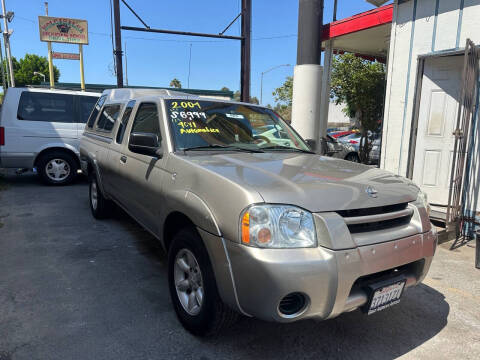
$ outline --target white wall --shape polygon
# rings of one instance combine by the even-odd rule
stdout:
[[[336,105],[335,103],[331,102],[329,103],[328,118],[328,124],[336,124],[336,126],[340,126],[349,127],[352,123],[353,125],[354,118],[353,120],[348,117],[343,111],[343,108],[346,106],[342,104]]]
[[[388,67],[386,99],[384,119],[382,149],[381,167],[401,175],[406,175],[413,104],[416,80],[417,60],[418,56],[429,53],[457,48],[464,48],[467,37],[480,45],[480,0],[415,0],[403,1],[395,0],[395,7],[392,27]],[[459,5],[463,2],[463,10]]]

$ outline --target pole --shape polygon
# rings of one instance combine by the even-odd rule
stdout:
[[[321,63],[321,46],[323,19],[323,12],[324,0],[299,0],[298,27],[297,52],[297,64],[294,70],[293,92],[292,103],[292,126],[306,139],[312,140],[314,150],[324,153],[324,142],[321,136],[319,136],[320,121],[327,121],[321,118],[321,107],[320,103],[321,95],[322,70]]]
[[[127,44],[125,41],[124,48],[125,48],[124,52],[125,56],[125,81],[127,88],[128,86],[128,71],[127,54]]]
[[[189,52],[189,56],[188,73],[187,84],[187,88],[190,88],[190,80],[191,68],[191,64],[192,48],[192,43],[190,43]]]
[[[262,72],[261,75],[261,84],[260,88],[261,86],[260,92],[261,90],[260,99],[260,105],[264,104],[263,103],[263,80],[264,72]]]
[[[54,75],[53,64],[52,49],[51,42],[49,42],[47,43],[48,49],[48,58],[49,72],[49,76],[50,88],[53,89],[54,87]],[[45,2],[46,17],[47,15],[48,17],[48,2]]]
[[[79,44],[79,53],[80,71],[81,89],[81,91],[85,91],[85,86],[84,69],[83,50],[83,45],[81,44]]]
[[[5,71],[3,57],[3,52],[1,48],[1,43],[0,46],[0,57],[1,71],[2,85],[4,94],[5,94],[7,87],[5,75]],[[0,27],[0,33],[1,31],[1,25]]]
[[[123,55],[122,48],[121,40],[120,15],[120,9],[119,0],[113,0],[114,14],[114,19],[115,41],[115,48],[114,53],[116,57],[116,69],[117,83],[117,87],[122,88],[123,86],[123,76],[122,53]]]
[[[9,39],[10,35],[8,29],[8,22],[6,16],[7,12],[6,11],[5,0],[2,0],[3,22],[4,20],[4,32],[3,32],[6,50],[6,54],[10,76],[10,82],[12,87],[15,87],[15,83],[14,76],[12,60],[11,55],[11,51]]]
[[[241,42],[241,101],[246,102],[250,102],[250,83],[251,61],[251,57],[250,53],[251,47],[251,0],[242,0],[242,7],[241,30],[242,39]]]

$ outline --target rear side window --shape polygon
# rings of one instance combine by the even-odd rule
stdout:
[[[134,123],[133,123],[131,133],[139,132],[148,133],[152,133],[157,135],[160,140],[161,138],[158,113],[156,103],[141,103],[136,113]]]
[[[111,132],[115,123],[115,122],[118,117],[121,107],[121,105],[117,104],[113,104],[115,105],[106,105],[102,111],[102,112],[97,122],[96,129],[108,132]]]
[[[51,122],[58,122],[71,123],[75,121],[73,95],[48,93],[34,92],[25,91],[21,93],[17,114],[17,118],[20,120],[36,121]]]
[[[98,100],[97,103],[92,110],[92,111],[88,120],[87,126],[90,128],[92,128],[98,115],[98,114],[106,99],[106,95],[102,95]]]
[[[135,100],[131,100],[127,105],[125,109],[120,123],[118,129],[116,139],[117,144],[121,144],[123,140],[126,127],[127,127],[130,116],[132,112],[132,110],[135,104]]]
[[[90,96],[78,96],[79,108],[79,122],[82,123],[86,123],[98,99],[98,97]]]

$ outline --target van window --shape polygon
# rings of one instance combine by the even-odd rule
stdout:
[[[120,123],[118,129],[116,139],[117,144],[121,144],[123,140],[126,127],[127,127],[130,116],[132,112],[132,110],[135,104],[135,100],[131,100],[127,105],[125,109]]]
[[[98,99],[98,97],[92,96],[79,96],[77,97],[79,104],[79,117],[78,121],[81,123],[86,123],[89,117],[89,116],[93,109]]]
[[[106,99],[106,95],[102,95],[98,100],[97,103],[92,110],[92,111],[88,120],[87,126],[90,128],[92,128],[94,124],[98,114]]]
[[[113,105],[106,105],[103,110],[98,120],[96,127],[97,130],[105,131],[107,132],[111,132],[118,116],[121,108],[121,104],[117,104]]]
[[[34,92],[25,91],[21,93],[17,114],[17,118],[20,120],[71,123],[75,121],[74,118],[75,118],[73,102],[73,95],[48,93]]]

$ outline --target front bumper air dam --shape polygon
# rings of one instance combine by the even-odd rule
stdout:
[[[352,286],[359,277],[383,271],[424,259],[407,276],[407,287],[415,285],[423,279],[428,271],[436,248],[437,236],[433,231],[392,241],[345,250],[336,251],[320,247],[300,249],[262,249],[246,246],[229,241],[225,241],[239,304],[244,312],[267,321],[289,322],[311,317],[325,319],[334,317],[344,312],[353,310],[367,302],[367,295],[361,290],[352,291]],[[296,316],[284,316],[278,310],[280,299],[293,292],[300,292],[307,296],[306,307]]]

